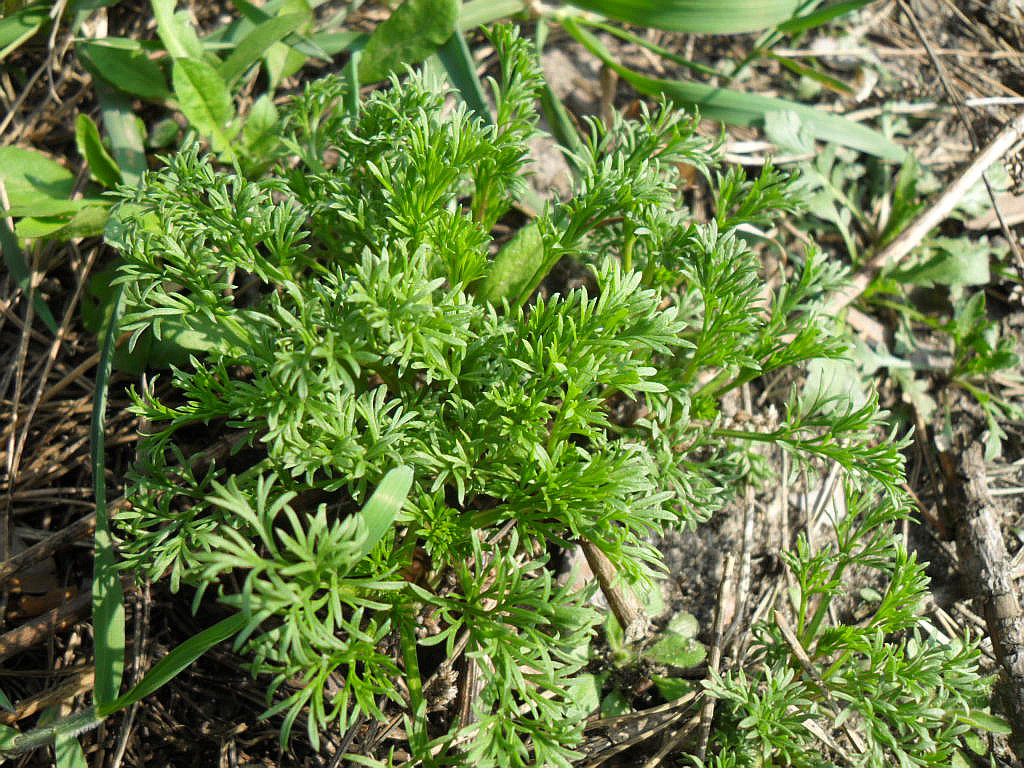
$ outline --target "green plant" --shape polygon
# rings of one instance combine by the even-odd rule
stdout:
[[[845,348],[816,308],[842,275],[813,251],[794,259],[795,269],[764,304],[757,259],[738,229],[798,207],[790,179],[770,168],[753,181],[737,170],[715,171],[715,149],[694,133],[695,120],[664,107],[606,131],[593,122],[573,161],[579,173],[571,199],[555,201],[508,243],[495,242],[492,230],[524,190],[522,170],[542,82],[527,45],[506,27],[492,35],[505,66],[494,92],[498,119],[489,125],[460,106],[445,111],[445,90],[419,74],[354,104],[351,83],[340,77],[313,82],[281,115],[281,148],[262,179],[218,169],[192,147],[136,188],[123,188],[111,237],[124,256],[125,329],[171,339],[192,353],[187,364],[172,368],[169,389],[154,380],[133,395],[136,413],[151,424],[128,490],[133,506],[114,521],[124,568],[195,588],[238,611],[246,625],[236,639],[256,673],[270,677],[268,714],[284,713],[282,739],[302,714],[313,743],[323,727],[403,711],[410,751],[423,764],[568,765],[582,728],[569,693],[598,619],[582,592],[554,585],[547,552],[582,541],[604,553],[629,583],[655,580],[661,560],[646,538],[667,525],[696,525],[762,467],[754,445],[775,444],[805,461],[835,461],[853,486],[882,494],[871,524],[850,530],[836,554],[792,555],[793,568],[809,572],[799,615],[805,643],[825,634],[836,654],[830,676],[859,670],[861,634],[826,630],[817,598],[850,563],[876,566],[891,574],[888,623],[870,637],[881,655],[899,653],[898,632],[916,626],[921,571],[887,541],[891,521],[903,516],[901,439],[877,437],[884,420],[873,397],[859,407],[833,397],[790,394],[782,419],[759,430],[728,422],[720,411],[723,396],[745,384],[816,358],[840,358]],[[450,658],[462,649],[484,680],[470,719],[452,717],[440,728],[426,716],[424,649],[435,644]],[[411,492],[400,513],[365,537],[354,515],[368,492],[399,465],[412,469]],[[691,221],[676,181],[680,161],[699,167],[715,188],[716,216],[707,224]],[[974,678],[951,681],[950,708],[981,696],[983,685]],[[803,700],[787,681],[776,704],[783,709]],[[572,272],[579,288],[552,273],[559,262]],[[932,739],[953,739],[957,734],[925,728]],[[711,692],[734,698],[742,683]],[[427,616],[436,630],[416,633]]]
[[[832,518],[834,541],[816,552],[802,533],[794,551],[782,554],[797,584],[791,597],[797,624],[792,628],[777,612],[775,620],[754,626],[755,648],[748,668],[711,676],[706,689],[722,701],[721,724],[715,735],[719,756],[708,765],[756,766],[772,760],[796,766],[821,766],[823,742],[845,766],[946,766],[963,757],[961,739],[981,729],[1007,732],[1004,725],[985,713],[990,682],[978,673],[979,649],[970,639],[948,638],[922,622],[917,611],[928,590],[924,570],[891,525],[909,513],[903,503],[848,486]],[[882,576],[883,589],[862,588],[859,595],[858,617],[837,623],[828,618],[840,596],[849,589],[848,573],[855,568],[870,569]]]

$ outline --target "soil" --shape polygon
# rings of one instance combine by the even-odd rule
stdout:
[[[947,186],[1024,102],[1024,19],[1018,3],[939,0],[870,3],[850,21],[785,43],[793,62],[813,53],[820,71],[854,86],[851,93],[836,93],[793,75],[769,57],[759,57],[736,86],[752,93],[804,98],[819,108],[905,128],[899,139]],[[94,509],[88,438],[98,344],[76,308],[81,287],[112,255],[96,237],[68,242],[48,241],[32,255],[38,292],[57,317],[61,332],[58,345],[12,274],[0,275],[0,389],[6,414],[3,442],[3,523],[11,533],[5,553],[12,557],[38,541],[70,531]],[[795,471],[782,452],[764,454],[775,478],[742,496],[694,531],[669,532],[657,543],[666,561],[665,611],[654,619],[657,628],[681,610],[696,616],[699,641],[721,647],[723,667],[741,661],[749,648],[749,628],[787,583],[779,554],[800,531],[828,535],[814,520],[833,498],[834,478],[825,465]],[[329,734],[318,750],[298,727],[286,750],[278,744],[279,719],[261,720],[264,687],[245,673],[241,660],[223,648],[205,656],[156,694],[81,737],[89,766],[331,766],[344,734]],[[92,687],[92,644],[87,602],[93,565],[89,530],[85,529],[3,585],[0,688],[15,704],[15,714],[0,714],[0,722],[28,729],[48,706],[67,712],[80,709]],[[917,431],[907,453],[909,488],[920,502],[920,514],[903,531],[932,578],[928,619],[952,635],[967,629],[983,636],[988,671],[998,670],[983,606],[966,590],[954,532],[956,471],[966,449],[990,429],[978,404],[934,370],[918,379],[939,408],[925,418],[884,367],[873,381],[896,421]],[[3,143],[41,150],[85,178],[74,140],[76,114],[99,115],[93,79],[75,57],[71,31],[61,24],[50,41],[40,35],[20,47],[0,68],[0,133]],[[612,110],[635,113],[639,96],[555,26],[542,59],[549,82],[575,119],[607,119]],[[192,615],[190,593],[172,594],[164,582],[138,586],[128,597],[129,682],[215,617],[207,607]],[[1000,455],[990,455],[984,465],[1014,576],[1024,575],[1024,417],[1010,414],[998,422],[1006,434]],[[986,292],[989,311],[1024,357],[1020,267],[1010,246],[1023,244],[1020,217],[1009,224],[948,221],[943,234],[985,233],[1008,248],[1004,263],[993,266]],[[127,389],[139,379],[118,373],[111,380],[106,453],[108,496],[117,499],[132,461],[139,426],[128,410]],[[711,68],[747,57],[758,43],[757,35],[698,36],[638,29],[646,40]],[[149,4],[126,0],[92,14],[82,30],[93,36],[156,37]],[[686,71],[640,46],[605,35],[601,38],[620,62],[654,78],[683,77]],[[535,190],[542,196],[568,192],[566,165],[550,140],[535,146]],[[725,146],[729,159],[757,168],[767,157],[765,138],[757,128],[728,127]],[[893,349],[899,318],[876,307],[873,324],[858,328],[865,346],[882,351]],[[777,383],[769,390],[747,390],[735,410],[766,415],[789,384]],[[235,14],[229,6],[196,1],[190,7],[198,23],[211,30]],[[1019,409],[1024,403],[1024,384],[1008,375],[988,384]],[[874,583],[853,580],[839,612],[856,621],[859,591]],[[654,727],[620,763],[633,765],[659,741]],[[11,764],[43,767],[54,762],[49,750],[36,750]],[[636,680],[636,705],[657,706],[649,680]],[[484,38],[470,38],[484,72],[495,63]],[[323,71],[310,65],[284,84],[292,92]],[[914,332],[949,356],[948,339],[919,326]],[[66,615],[26,634],[23,629],[63,604]],[[384,12],[371,2],[352,23],[371,26]],[[767,278],[783,269],[773,248],[763,250]],[[1016,764],[1005,742],[995,741],[993,753],[1001,764]],[[137,102],[141,117],[151,124],[166,112]],[[1022,200],[1011,189],[997,198],[1011,213]],[[821,244],[845,258],[841,239],[825,236]],[[335,1],[317,9],[325,19],[345,4]],[[700,130],[716,137],[722,127],[705,120]],[[794,235],[781,226],[772,234],[789,244]],[[366,723],[357,740],[365,744],[376,726]],[[713,630],[722,611],[728,620],[721,636]],[[935,291],[938,306],[949,306],[948,294]],[[703,210],[698,188],[693,210]]]

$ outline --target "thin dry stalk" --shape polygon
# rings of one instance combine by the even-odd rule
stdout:
[[[852,279],[847,286],[833,293],[826,305],[825,313],[835,315],[863,293],[876,275],[885,267],[898,264],[921,243],[925,236],[948,216],[970,188],[975,185],[990,166],[1008,153],[1024,135],[1024,111],[1011,120],[951,185],[895,239],[867,262]]]

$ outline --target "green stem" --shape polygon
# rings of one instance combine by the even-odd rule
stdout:
[[[53,743],[60,736],[73,736],[96,727],[104,720],[91,708],[85,711],[63,718],[49,725],[31,730],[13,737],[8,741],[0,742],[0,757],[13,757]]]

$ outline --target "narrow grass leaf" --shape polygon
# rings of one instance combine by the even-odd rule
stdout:
[[[49,21],[52,2],[39,2],[28,6],[0,20],[0,62],[43,28]]]
[[[124,41],[133,44],[130,48],[122,44],[118,38],[96,41],[88,41],[77,44],[76,51],[85,67],[95,76],[125,92],[151,101],[162,102],[171,96],[163,69],[134,41]]]
[[[790,19],[801,3],[797,0],[569,0],[570,4],[621,21],[640,26],[688,33],[711,34],[729,34],[751,32],[768,28]]]
[[[768,113],[788,110],[798,114],[805,128],[818,140],[845,145],[883,159],[900,162],[905,158],[906,152],[898,145],[878,132],[840,116],[828,114],[808,106],[789,101],[682,80],[666,80],[648,77],[627,68],[618,63],[598,39],[569,19],[563,19],[563,26],[582,44],[640,92],[653,97],[665,97],[678,106],[697,108],[702,117],[718,120],[733,125],[749,126],[762,124]]]
[[[390,16],[375,29],[363,52],[358,72],[360,83],[380,82],[393,72],[400,71],[403,65],[413,65],[422,61],[437,50],[454,32],[459,13],[459,0],[405,0]]]
[[[843,0],[805,15],[795,17],[779,25],[777,30],[784,34],[790,35],[823,25],[837,18],[867,5],[872,0]]]
[[[88,768],[88,764],[83,750],[76,735],[59,733],[55,738],[54,751],[56,768]]]
[[[447,74],[450,84],[457,89],[461,97],[473,113],[486,123],[493,123],[493,119],[473,60],[464,36],[461,32],[454,32],[438,50],[437,54]]]
[[[152,0],[152,6],[159,36],[169,54],[175,59],[182,58],[202,59],[204,55],[203,48],[195,31],[188,19],[188,14],[184,11],[175,13],[176,0]]]
[[[471,0],[462,7],[459,19],[459,29],[464,32],[474,30],[481,26],[487,25],[504,18],[523,12],[526,6],[525,0]]]
[[[245,627],[248,619],[244,613],[239,613],[221,621],[184,641],[153,666],[140,682],[122,696],[102,706],[97,705],[97,714],[105,716],[131,705],[152,694],[176,676],[211,648],[229,639]]]
[[[844,94],[850,94],[854,89],[842,81],[830,76],[794,59],[776,54],[770,50],[765,52],[766,56],[776,61],[781,65],[798,76],[808,78],[837,93]]]
[[[284,36],[284,44],[307,57],[327,62],[331,61],[331,54],[319,45],[315,40],[308,36],[294,32]],[[261,24],[273,18],[266,11],[244,0],[232,0],[232,3],[247,20],[255,24]],[[308,5],[304,3],[293,3],[288,6],[290,12],[301,12],[311,19],[312,12]]]
[[[14,705],[4,691],[0,688],[0,708],[1,708],[10,713],[14,713],[15,711]]]
[[[333,56],[356,47],[362,47],[369,38],[367,34],[352,30],[341,30],[332,32],[320,32],[312,35],[310,40],[324,50],[328,55]]]
[[[96,81],[95,88],[100,107],[101,120],[111,144],[111,153],[121,173],[124,183],[134,186],[140,182],[143,174],[147,169],[144,141],[140,122],[134,112],[130,98],[101,81]]]
[[[125,639],[125,619],[123,601],[123,590],[117,566],[106,498],[105,453],[105,430],[108,389],[123,299],[123,287],[120,287],[112,303],[111,318],[102,342],[100,359],[96,373],[92,421],[90,431],[91,461],[96,509],[96,516],[93,591],[93,609],[95,672],[94,702],[97,710],[116,700],[124,669]]]
[[[545,78],[542,83],[540,94],[541,109],[550,127],[551,133],[561,146],[570,152],[566,157],[567,163],[574,172],[578,171],[576,156],[582,156],[583,148],[577,127],[564,105]],[[546,20],[542,18],[536,22],[535,44],[538,57],[542,56],[549,29]]]
[[[235,116],[234,108],[227,85],[219,73],[210,65],[199,59],[183,58],[175,60],[172,75],[175,94],[182,112],[200,133],[210,138],[216,152],[230,151],[230,138],[227,125]]]
[[[513,304],[531,283],[544,262],[544,251],[539,229],[535,223],[530,223],[520,229],[503,247],[491,263],[488,271],[477,291],[477,299],[498,306],[504,298]]]
[[[115,161],[102,143],[98,128],[91,118],[85,114],[79,114],[76,120],[76,129],[75,136],[78,149],[85,160],[93,177],[107,188],[113,188],[122,182],[122,175]]]
[[[712,68],[690,60],[656,44],[647,38],[615,25],[596,20],[581,18],[574,20],[578,23],[604,31],[625,41],[647,49],[660,56],[692,71],[714,78],[725,78],[724,74]]]
[[[366,557],[377,543],[392,527],[397,516],[405,502],[413,480],[413,472],[410,467],[400,466],[391,470],[386,474],[374,493],[359,513],[365,524],[368,534],[359,557]]]
[[[229,86],[233,85],[246,71],[263,57],[270,46],[298,29],[309,18],[306,14],[290,13],[271,18],[255,27],[246,37],[242,39],[231,54],[218,68],[219,74]]]

